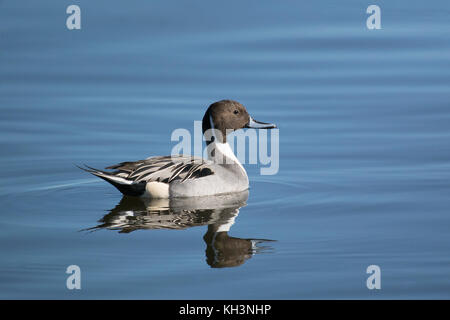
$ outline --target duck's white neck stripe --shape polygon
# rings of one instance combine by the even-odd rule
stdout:
[[[219,152],[224,158],[228,158],[230,160],[224,159],[224,163],[227,164],[235,163],[239,165],[242,169],[244,169],[239,161],[233,152],[229,144],[228,143],[224,143],[214,142],[215,152]],[[219,160],[219,155],[215,154],[215,155]]]
[[[213,131],[212,130],[213,133],[212,134],[214,135],[214,128],[215,130],[214,124],[212,118],[211,114],[210,116],[209,114],[209,119],[211,128]]]
[[[235,155],[232,150],[230,146],[227,142],[223,143],[222,143],[218,141],[216,136],[215,135],[215,129],[213,120],[210,114],[209,118],[211,129],[212,136],[214,137],[214,142],[207,146],[215,149],[214,157],[213,155],[212,159],[210,156],[211,152],[208,152],[208,157],[212,160],[218,159],[224,162],[222,163],[224,164],[238,164],[241,169],[245,172],[244,168]],[[217,154],[218,153],[222,154],[221,155],[221,156]],[[219,158],[222,157],[222,159]]]

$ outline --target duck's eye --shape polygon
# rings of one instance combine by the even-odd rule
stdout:
[[[239,115],[239,111],[238,110],[234,110],[234,112],[233,113],[237,115],[238,113]]]

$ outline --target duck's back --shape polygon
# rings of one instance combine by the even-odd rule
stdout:
[[[242,191],[248,189],[248,179],[246,174],[239,165],[233,164],[228,164],[220,165],[208,160],[198,157],[182,155],[177,155],[173,156],[159,156],[131,162],[124,162],[105,168],[116,171],[111,172],[90,168],[86,170],[109,182],[125,195],[155,198],[189,197],[194,196],[202,196]]]

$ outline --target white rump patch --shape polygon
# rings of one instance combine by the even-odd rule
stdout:
[[[152,181],[153,182],[148,182],[146,185],[146,192],[142,195],[143,197],[156,198],[169,198],[169,184],[160,182]]]

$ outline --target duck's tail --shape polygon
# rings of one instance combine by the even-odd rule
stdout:
[[[77,167],[98,177],[108,182],[118,189],[122,194],[130,196],[140,196],[145,193],[145,188],[146,182],[141,182],[137,183],[133,181],[117,175],[118,172],[109,172],[93,168],[84,164],[84,167],[77,166]]]

